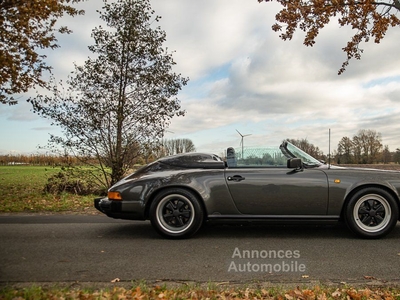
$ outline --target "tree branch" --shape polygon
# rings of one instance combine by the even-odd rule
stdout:
[[[400,11],[400,1],[399,0],[395,0],[393,1],[394,3],[394,7]]]

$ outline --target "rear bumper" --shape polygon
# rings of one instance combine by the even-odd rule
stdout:
[[[106,198],[95,198],[94,201],[94,205],[96,209],[110,217],[120,219],[141,220],[145,220],[144,213],[144,208],[140,202],[134,201],[113,201]]]
[[[108,198],[96,198],[94,201],[94,205],[96,209],[104,213],[111,212],[121,212],[122,203],[120,200],[119,202],[113,201],[108,200]]]

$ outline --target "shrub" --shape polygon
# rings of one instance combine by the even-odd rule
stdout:
[[[103,184],[99,182],[92,170],[87,170],[76,168],[62,168],[61,171],[49,177],[47,182],[43,190],[48,193],[55,194],[67,193],[79,195],[88,195],[92,194],[101,195],[106,195],[107,191],[107,187]]]

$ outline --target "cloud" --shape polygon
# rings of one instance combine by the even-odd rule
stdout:
[[[159,25],[167,34],[166,45],[177,63],[175,70],[191,80],[178,96],[187,112],[186,117],[173,118],[168,138],[191,138],[200,151],[218,152],[230,146],[239,146],[240,139],[235,129],[252,135],[246,138],[247,145],[275,145],[285,138],[306,138],[327,153],[328,129],[332,129],[332,146],[336,147],[338,141],[344,136],[352,137],[361,129],[373,129],[382,133],[384,143],[390,144],[391,151],[400,146],[398,118],[400,110],[400,58],[397,45],[400,38],[399,28],[390,28],[380,45],[370,42],[361,45],[364,50],[361,61],[351,60],[346,72],[338,77],[337,72],[346,56],[342,49],[354,33],[350,27],[340,28],[335,19],[321,31],[313,47],[303,46],[304,32],[296,32],[292,41],[282,41],[277,33],[270,28],[275,21],[275,15],[281,7],[279,3],[259,3],[255,0],[213,0],[195,1],[173,0],[152,0],[151,4],[157,15],[162,15]],[[73,69],[73,61],[81,65],[90,53],[86,47],[94,43],[90,35],[92,29],[101,23],[96,9],[101,9],[102,1],[90,1],[79,4],[86,9],[86,15],[62,19],[75,33],[58,37],[61,48],[47,53],[49,64],[53,66],[56,77],[64,79]],[[1,119],[37,122],[37,117],[24,105],[12,110],[0,109]],[[28,135],[32,134],[32,127],[38,135],[48,127],[48,122],[44,122],[30,127]]]
[[[54,127],[48,126],[46,127],[33,127],[32,130],[37,131],[48,131],[46,132],[50,131],[53,131],[54,129]]]
[[[1,119],[5,122],[15,121],[20,122],[31,122],[40,119],[40,117],[32,112],[32,106],[31,104],[26,102],[25,99],[30,96],[28,95],[21,95],[18,99],[19,103],[16,105],[11,106],[7,105],[0,105],[0,115]]]
[[[161,26],[167,33],[167,45],[172,50],[176,50],[175,57],[178,64],[178,69],[184,76],[188,76],[195,80],[207,75],[209,70],[229,62],[237,56],[250,50],[260,39],[265,40],[271,32],[270,27],[272,23],[265,22],[273,15],[273,9],[277,5],[266,6],[258,4],[257,1],[249,2],[240,0],[222,1],[204,0],[206,1],[151,1],[157,14],[162,15]]]
[[[384,120],[389,107],[398,102],[397,78],[399,71],[393,65],[400,65],[397,49],[391,40],[396,40],[397,34],[393,32],[389,42],[378,45],[369,42],[363,46],[365,51],[361,61],[352,60],[345,73],[338,77],[337,72],[345,58],[340,45],[345,45],[352,32],[347,28],[340,28],[333,22],[322,31],[315,46],[311,48],[303,46],[301,33],[296,33],[294,40],[286,43],[266,33],[267,40],[260,40],[228,61],[224,61],[229,67],[225,76],[204,86],[208,91],[207,98],[199,99],[190,106],[196,113],[190,115],[192,123],[196,124],[194,131],[201,127],[206,129],[216,125],[221,127],[242,121],[259,123],[263,120],[271,119],[283,124],[282,120],[297,119],[298,132],[311,135],[320,124],[334,125],[343,132],[339,134],[356,134],[357,130],[363,128],[374,128],[375,123],[371,117]],[[208,119],[218,119],[218,122],[206,122],[195,117],[206,113],[200,109],[203,105],[208,108]],[[366,86],[372,80],[378,80],[373,88]],[[389,85],[385,83],[387,76],[394,78]],[[381,60],[382,52],[386,58]],[[184,127],[186,131],[191,127]]]

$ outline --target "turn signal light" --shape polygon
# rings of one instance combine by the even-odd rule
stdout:
[[[112,191],[108,192],[108,199],[113,200],[122,200],[122,196],[121,196],[120,192],[119,192]]]

